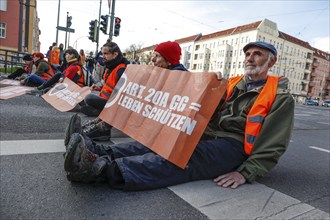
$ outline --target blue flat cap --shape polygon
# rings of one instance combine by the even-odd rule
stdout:
[[[277,51],[275,47],[271,44],[259,41],[257,42],[251,42],[244,46],[243,49],[244,53],[245,53],[247,49],[253,46],[258,47],[269,50],[276,58],[277,54]]]

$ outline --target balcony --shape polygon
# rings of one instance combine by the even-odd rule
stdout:
[[[306,69],[304,69],[304,73],[310,74],[311,72],[312,71],[308,68]]]
[[[313,71],[311,73],[311,77],[316,77],[317,75],[317,73]]]
[[[307,91],[301,90],[300,93],[300,95],[305,96],[307,96]]]
[[[319,62],[314,62],[312,63],[312,67],[318,68],[317,67],[319,66]]]
[[[315,87],[316,85],[316,83],[314,82],[309,82],[309,87]]]

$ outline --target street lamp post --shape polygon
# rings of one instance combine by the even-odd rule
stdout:
[[[73,49],[74,47],[77,51],[77,41],[82,38],[85,37],[89,37],[87,36],[81,36],[79,37],[75,40],[73,44]],[[75,45],[76,45],[76,46],[75,47]]]

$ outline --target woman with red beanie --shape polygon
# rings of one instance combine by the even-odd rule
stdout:
[[[181,52],[181,48],[178,43],[169,41],[158,44],[155,48],[154,51],[154,57],[153,55],[152,61],[154,64],[156,66],[172,70],[179,70],[188,71],[180,62]]]
[[[54,76],[54,72],[50,64],[45,60],[44,61],[44,56],[42,53],[38,52],[34,53],[33,52],[32,56],[34,64],[37,68],[36,72],[33,72],[35,73],[29,75],[26,79],[20,81],[21,84],[24,85],[28,86],[35,87],[39,86],[47,81],[52,77]]]

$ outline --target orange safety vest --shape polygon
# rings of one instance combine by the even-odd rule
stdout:
[[[46,80],[47,81],[54,76],[54,71],[52,67],[49,63],[45,61],[40,61],[42,62],[46,62],[48,64],[49,68],[48,72],[45,72],[40,75],[40,77]]]
[[[275,99],[278,85],[278,81],[280,77],[272,76],[268,76],[267,80],[263,88],[254,103],[247,116],[246,121],[244,143],[244,149],[246,154],[250,155],[254,146],[254,144],[260,132],[263,123],[265,118],[269,112],[272,105]],[[229,83],[227,88],[227,92],[226,101],[228,100],[232,93],[234,88],[237,84],[245,76],[234,77],[229,79]]]
[[[126,68],[126,64],[122,64],[124,63],[120,64],[114,69],[112,71],[109,75],[108,70],[107,68],[103,76],[105,83],[102,88],[99,94],[99,96],[104,98],[107,99],[109,98],[111,94],[117,83],[117,76],[116,74],[118,70],[122,68]]]
[[[53,48],[50,52],[49,63],[54,64],[60,64],[60,49],[58,48]]]
[[[75,83],[79,86],[82,87],[86,86],[85,83],[84,73],[81,66],[79,65],[77,65],[79,69],[80,70],[76,73],[80,76],[77,82]]]

